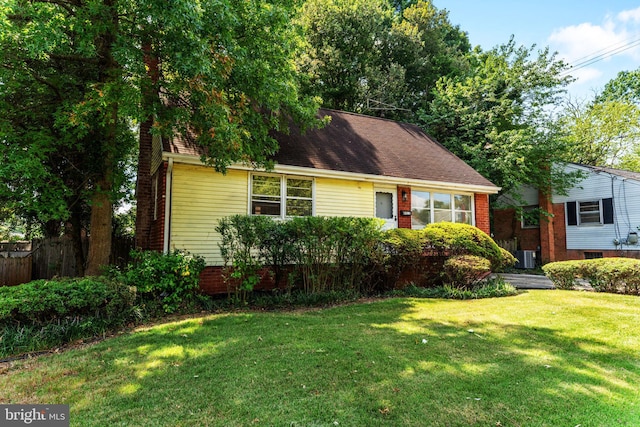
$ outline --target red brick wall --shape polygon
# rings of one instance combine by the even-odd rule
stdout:
[[[397,186],[398,213],[397,211],[398,219],[398,228],[411,228],[411,216],[409,215],[405,216],[401,215],[402,211],[411,211],[411,187],[403,187]],[[402,193],[404,190],[407,200],[403,201]]]
[[[489,203],[489,196],[486,194],[475,194],[475,222],[476,226],[486,233],[490,235],[490,226]]]
[[[537,250],[541,243],[541,238],[540,228],[522,228],[520,217],[516,215],[515,209],[502,209],[493,211],[493,234],[495,240],[510,240],[516,238],[518,242],[518,249],[523,250]]]

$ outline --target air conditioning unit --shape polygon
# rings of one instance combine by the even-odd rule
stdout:
[[[535,264],[536,252],[532,250],[520,250],[515,252],[515,256],[517,260],[515,267],[522,269],[531,269],[535,268]]]

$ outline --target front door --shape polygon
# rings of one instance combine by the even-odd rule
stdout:
[[[397,188],[376,188],[375,193],[375,216],[385,221],[382,229],[390,229],[398,227],[397,212]]]

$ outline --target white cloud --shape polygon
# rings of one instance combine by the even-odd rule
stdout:
[[[623,11],[615,15],[606,15],[600,25],[589,22],[569,26],[554,30],[548,39],[551,49],[558,52],[559,57],[575,67],[570,73],[579,80],[574,85],[582,85],[595,82],[604,76],[602,70],[606,68],[606,64],[614,60],[618,62],[624,58],[636,61],[640,60],[640,7],[635,9]]]
[[[617,17],[618,17],[618,20],[624,23],[630,22],[633,23],[640,23],[640,7],[636,8],[638,9],[629,10],[620,12]]]
[[[608,20],[602,25],[595,25],[591,23],[586,23],[565,27],[554,31],[551,35],[548,40],[551,44],[558,52],[562,58],[571,63],[585,59],[585,57],[604,53],[612,48],[623,45],[628,37],[626,30],[618,31],[613,21]]]

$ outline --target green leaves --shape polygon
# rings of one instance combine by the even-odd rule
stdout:
[[[561,159],[564,152],[564,145],[558,136],[559,131],[553,118],[556,99],[562,94],[569,79],[560,75],[565,66],[546,50],[539,51],[534,55],[533,48],[517,47],[513,40],[486,53],[476,49],[468,58],[472,66],[467,74],[456,76],[446,76],[439,80],[433,92],[434,99],[418,115],[422,126],[445,146],[505,191],[529,184],[539,188],[546,188],[553,184],[567,185],[569,181],[551,177],[548,167],[553,161]]]

